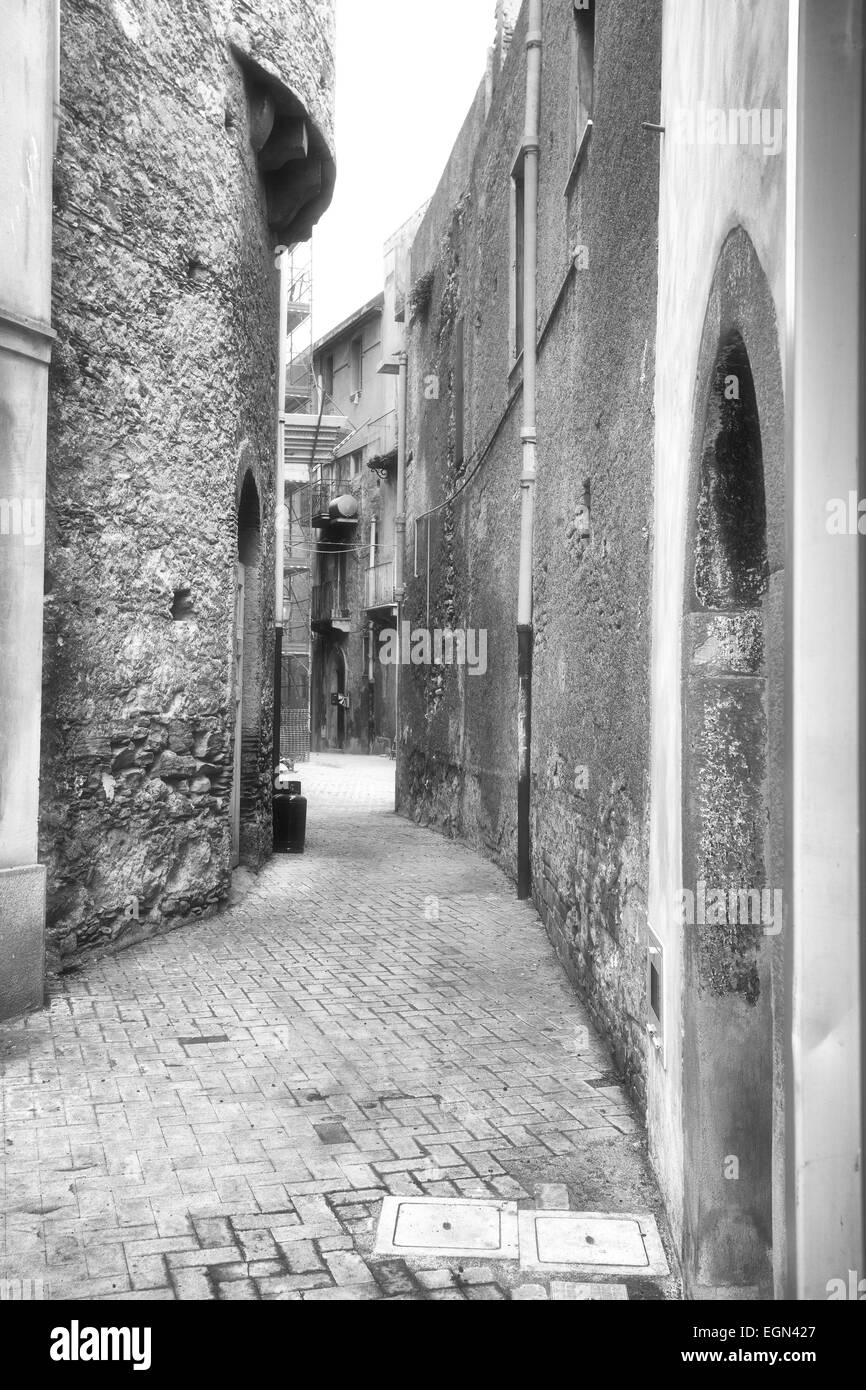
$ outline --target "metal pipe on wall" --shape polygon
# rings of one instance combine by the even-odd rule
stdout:
[[[288,355],[287,324],[289,285],[289,254],[286,247],[277,247],[276,262],[279,273],[279,316],[277,394],[277,436],[275,482],[275,554],[274,623],[275,627],[274,664],[273,761],[275,768],[281,760],[283,613],[284,603],[285,523],[285,432],[284,421],[287,360]]]
[[[408,375],[408,355],[405,350],[398,353],[398,458],[397,463],[394,572],[395,576],[395,597],[397,608],[397,663],[395,669],[395,703],[396,713],[395,750],[398,761],[397,792],[399,797],[399,785],[401,666],[403,660],[402,639],[402,619],[405,594],[404,569],[404,559],[406,524],[405,508],[408,407],[407,379]]]
[[[282,627],[283,612],[284,574],[285,494],[285,449],[283,416],[285,409],[285,396],[288,348],[287,335],[287,325],[289,282],[289,255],[286,247],[278,247],[275,254],[279,276],[279,318],[277,386],[277,443],[275,488],[276,494],[275,503],[276,550],[275,557],[275,623],[278,628]]]
[[[531,896],[531,849],[530,845],[533,628],[533,564],[537,431],[536,406],[537,330],[537,241],[540,146],[539,135],[541,96],[543,0],[530,0],[526,41],[526,105],[523,150],[524,215],[523,386],[522,469],[520,478],[521,508],[517,627],[518,649],[518,785],[517,789],[518,899],[525,900]]]
[[[374,728],[374,699],[373,694],[375,679],[375,625],[371,620],[368,625],[367,637],[368,641],[368,681],[370,705],[370,752],[373,752]],[[370,575],[375,570],[377,555],[377,536],[378,530],[377,519],[375,515],[371,520],[369,568]]]

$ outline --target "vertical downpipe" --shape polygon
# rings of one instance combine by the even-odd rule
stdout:
[[[398,354],[398,452],[396,494],[394,572],[395,576],[395,598],[397,606],[397,664],[395,668],[395,695],[396,725],[395,736],[396,778],[395,809],[399,804],[400,745],[403,644],[402,635],[403,605],[405,596],[404,561],[406,522],[405,508],[408,410],[407,399],[408,353],[404,350]]]
[[[53,26],[54,97],[53,104],[53,133],[52,158],[56,158],[60,126],[62,116],[60,79],[61,71],[61,29],[60,0],[54,0],[51,13],[51,22]]]
[[[283,609],[284,598],[285,504],[285,445],[283,415],[285,408],[287,353],[287,323],[289,259],[287,249],[279,247],[277,257],[277,267],[279,271],[279,318],[277,396],[277,434],[275,495],[275,577],[274,618],[275,628],[274,665],[273,756],[274,768],[280,763],[281,753]]]
[[[368,752],[373,755],[375,739],[375,625],[370,619],[367,630],[368,650],[367,679],[368,695]],[[378,534],[377,519],[374,515],[371,519],[369,564],[367,582],[371,587],[375,579],[375,571],[377,559],[377,546]],[[371,593],[371,599],[375,600],[377,595]]]
[[[537,265],[537,229],[540,146],[539,137],[541,85],[543,0],[530,0],[526,50],[526,119],[523,145],[524,167],[524,291],[523,402],[520,547],[517,626],[518,652],[518,899],[527,900],[531,895],[530,809],[531,805],[531,735],[533,644],[533,544],[536,467]]]

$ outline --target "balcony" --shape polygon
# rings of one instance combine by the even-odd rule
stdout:
[[[303,411],[299,413],[281,415],[286,481],[291,484],[309,483],[311,468],[330,466],[333,462],[334,451],[349,432],[349,425],[342,416],[322,416]]]
[[[347,596],[343,584],[332,582],[327,582],[313,587],[311,609],[311,627],[318,632],[334,630],[348,633],[351,629],[351,614]]]
[[[346,484],[328,482],[314,485],[312,491],[312,526],[320,529],[328,527],[349,528],[357,525],[359,520],[359,500],[354,497]]]
[[[394,564],[392,561],[373,566],[366,571],[365,580],[366,589],[365,606],[368,612],[381,609],[391,610],[395,605],[394,583],[395,581]]]

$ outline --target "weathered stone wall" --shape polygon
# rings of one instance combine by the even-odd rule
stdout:
[[[661,4],[647,0],[641,4],[597,6],[594,126],[583,165],[562,198],[569,172],[562,140],[543,153],[549,171],[542,188],[541,216],[547,235],[538,288],[543,325],[552,307],[568,252],[580,247],[587,266],[573,271],[560,313],[555,312],[541,350],[539,408],[541,449],[536,520],[533,824],[533,890],[566,965],[613,1045],[615,1058],[642,1103],[645,1099],[645,1010],[652,472],[658,158],[657,138],[641,129],[640,121],[659,119]],[[545,85],[542,131],[551,131],[567,98]],[[588,495],[590,534],[584,539],[577,511]],[[563,22],[551,6],[548,27]],[[547,51],[555,49],[557,36],[547,33]]]
[[[52,368],[49,435],[41,855],[48,867],[49,941],[55,960],[171,925],[217,906],[230,883],[235,582],[240,492],[249,472],[258,490],[260,541],[253,593],[258,615],[246,666],[261,682],[261,716],[252,756],[256,796],[245,786],[243,857],[255,865],[268,852],[272,710],[273,514],[278,286],[247,90],[237,56],[240,51],[307,105],[320,140],[331,139],[333,5],[315,0],[188,3],[162,0],[64,0],[62,17],[61,122],[55,181],[54,322],[58,337]],[[126,915],[134,897],[140,921]]]
[[[649,694],[649,619],[658,145],[639,123],[659,119],[661,4],[645,1],[597,8],[594,130],[582,164],[572,178],[576,120],[571,6],[545,6],[539,224],[539,437],[534,587],[535,650],[532,785],[533,893],[563,963],[614,1047],[616,1058],[640,1099],[644,1097]],[[458,168],[470,167],[459,189],[448,171],[421,227],[412,257],[416,295],[410,357],[414,466],[410,473],[410,521],[466,483],[466,491],[431,519],[429,626],[468,625],[488,632],[488,675],[409,668],[404,685],[400,797],[404,811],[487,850],[512,876],[516,870],[516,632],[522,372],[509,353],[510,178],[524,123],[526,6],[486,114],[477,105],[457,151]],[[410,580],[406,615],[415,626],[427,625],[426,521],[420,523],[421,576]],[[461,320],[465,361],[465,460],[455,458],[455,368]],[[584,539],[575,521],[589,483],[591,533]],[[574,247],[586,247],[587,269],[573,268]],[[439,399],[430,398],[430,375],[439,377]]]

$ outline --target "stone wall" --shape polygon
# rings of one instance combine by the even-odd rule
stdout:
[[[576,78],[572,6],[545,6],[539,221],[538,483],[535,539],[532,841],[533,895],[565,967],[610,1041],[618,1064],[640,1099],[644,1099],[649,696],[649,636],[658,143],[639,123],[659,120],[661,4],[646,0],[639,4],[599,6],[597,18],[594,129],[578,168]],[[477,102],[414,245],[413,276],[416,288],[410,355],[413,466],[409,474],[409,538],[413,519],[466,485],[454,502],[430,518],[430,611],[427,617],[426,520],[420,522],[421,575],[410,579],[406,615],[414,626],[464,626],[488,631],[488,675],[412,666],[404,682],[399,779],[401,806],[417,819],[467,839],[516,875],[516,631],[523,369],[510,352],[510,182],[524,124],[526,5],[486,111]],[[461,460],[456,433],[461,336],[464,367],[464,454]],[[589,500],[589,535],[580,524],[580,509]]]
[[[60,137],[55,171],[54,322],[57,333],[50,398],[40,851],[48,869],[49,947],[55,961],[200,916],[226,898],[231,872],[230,800],[235,726],[233,676],[238,519],[242,488],[253,489],[256,566],[247,573],[257,618],[247,629],[247,680],[258,677],[256,729],[244,720],[243,858],[255,867],[269,849],[273,639],[273,503],[278,285],[265,186],[255,158],[263,137],[252,72],[295,114],[299,103],[309,111],[312,138],[324,149],[330,140],[333,87],[333,5],[315,0],[181,4],[160,0],[63,0]]]

